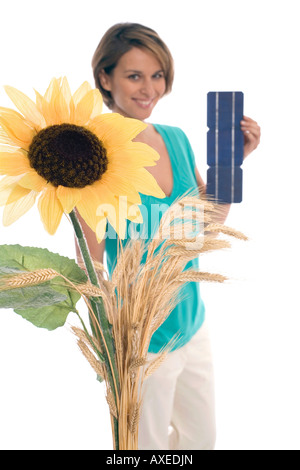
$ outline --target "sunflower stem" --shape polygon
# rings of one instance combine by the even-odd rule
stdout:
[[[119,380],[117,367],[115,357],[116,358],[114,341],[112,336],[109,322],[107,318],[102,298],[90,298],[90,304],[98,320],[104,339],[102,339],[101,334],[99,336],[102,352],[103,351],[105,358],[106,367],[111,388],[113,392],[116,404],[119,402]],[[90,280],[93,285],[100,287],[97,276],[85,238],[82,229],[81,225],[77,217],[75,210],[73,210],[69,215],[73,226],[83,260]],[[118,450],[119,446],[118,425],[118,421],[114,416],[113,421],[114,424],[113,429],[115,450]]]
[[[90,253],[84,236],[81,225],[74,210],[69,214],[73,226],[78,243],[86,268],[89,278],[92,284],[100,287],[95,269],[93,263],[91,259]]]

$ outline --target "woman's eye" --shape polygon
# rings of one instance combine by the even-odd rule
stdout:
[[[156,74],[155,73],[154,78],[160,79],[158,78],[163,78],[164,76],[163,72],[160,72]]]
[[[128,78],[134,81],[138,80],[139,79],[139,75],[137,74],[133,74],[128,77]]]

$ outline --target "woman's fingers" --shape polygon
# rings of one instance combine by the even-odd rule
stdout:
[[[241,130],[243,131],[244,135],[244,158],[249,155],[252,151],[256,149],[260,142],[261,132],[260,125],[259,127],[258,123],[249,117],[245,116],[243,116],[243,120],[241,122]]]

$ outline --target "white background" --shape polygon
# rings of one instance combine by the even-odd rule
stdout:
[[[299,18],[297,1],[257,0],[250,1],[155,0],[149,1],[53,0],[47,3],[32,0],[22,1],[11,0],[1,5],[0,106],[12,106],[2,89],[5,84],[15,86],[33,98],[33,88],[43,93],[51,78],[66,75],[74,91],[84,80],[93,81],[90,64],[93,52],[105,31],[113,24],[126,21],[142,23],[155,29],[167,43],[174,57],[176,72],[173,92],[157,106],[151,121],[182,127],[191,141],[202,177],[206,179],[206,95],[208,91],[239,90],[245,93],[245,114],[258,121],[262,129],[261,145],[244,163],[244,202],[232,207],[227,223],[249,235],[250,242],[234,242],[232,250],[203,258],[204,268],[230,275],[231,281],[225,285],[202,285],[202,291],[211,333],[215,367],[218,435],[216,449],[300,449],[300,387],[299,364],[300,351],[298,182],[299,166]],[[96,382],[94,373],[81,355],[67,327],[53,332],[37,329],[10,310],[0,310],[0,449],[112,449],[110,423],[103,386]],[[44,232],[36,207],[10,228],[0,227],[0,242],[44,247],[67,256],[75,257],[72,229],[65,220],[53,238]]]

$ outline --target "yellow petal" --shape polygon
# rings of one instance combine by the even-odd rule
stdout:
[[[95,182],[91,187],[96,194],[100,201],[100,203],[105,203],[114,204],[115,200],[114,194],[111,191],[105,182],[104,174],[100,181]]]
[[[7,204],[10,204],[15,202],[18,200],[23,198],[28,195],[31,191],[30,189],[25,188],[21,187],[18,185],[13,185],[13,188],[11,193],[7,201]]]
[[[4,206],[6,204],[9,197],[11,193],[14,188],[15,187],[10,187],[8,188],[4,188],[4,189],[0,191],[0,206]]]
[[[66,101],[69,99],[68,84],[66,79],[60,80],[53,78],[44,96],[44,100],[39,97],[40,102],[42,103],[43,111],[47,124],[48,125],[60,124],[66,122],[70,122],[70,112],[69,103]]]
[[[124,117],[116,113],[111,113],[109,114],[103,114],[93,119],[89,123],[88,128],[97,135],[99,139],[103,142],[105,147],[113,149],[120,145],[128,143],[148,126],[139,120]]]
[[[8,198],[11,194],[13,190],[17,185],[18,179],[19,181],[20,176],[7,176],[3,178],[2,178],[0,182],[0,206],[2,206],[6,204]]]
[[[2,107],[0,107],[0,116],[4,116],[9,115],[12,117],[16,117],[20,119],[24,119],[24,117],[18,112],[10,108]]]
[[[102,185],[104,182],[111,192],[113,194],[117,196],[124,196],[128,198],[128,200],[137,204],[140,204],[141,202],[140,196],[131,182],[123,176],[117,174],[112,172],[106,172],[102,177],[99,183]],[[97,187],[97,183],[95,183],[95,188]]]
[[[22,176],[6,176],[0,180],[0,191],[3,189],[7,188],[10,186],[17,184],[18,182]]]
[[[30,166],[28,158],[21,154],[22,153],[0,152],[0,174],[3,175],[15,176],[23,174],[30,170]]]
[[[3,129],[11,140],[19,146],[23,148],[28,149],[31,143],[33,138],[36,133],[33,128],[28,125],[25,120],[7,115],[5,117],[1,116],[0,119],[0,124]]]
[[[34,89],[36,97],[36,103],[37,107],[42,114],[43,114],[45,121],[45,127],[50,125],[53,122],[49,122],[48,116],[48,112],[49,104],[45,99],[38,91]]]
[[[69,106],[67,103],[62,90],[60,89],[59,89],[56,94],[54,100],[54,106],[56,114],[56,123],[59,124],[67,122],[69,122],[70,118],[70,113]]]
[[[61,90],[68,107],[68,111],[69,115],[68,120],[67,122],[74,123],[75,107],[74,101],[72,96],[70,86],[65,76],[62,81]]]
[[[67,79],[66,77],[63,77],[61,86],[61,90],[64,97],[65,101],[69,107],[70,101],[71,103],[72,97],[71,90]]]
[[[9,176],[2,179],[0,183],[0,207],[6,204],[10,204],[22,198],[27,195],[31,190],[23,188],[18,185],[18,180],[20,176]]]
[[[1,145],[0,143],[0,153],[11,153],[9,154],[15,153],[20,151],[23,155],[21,148],[20,150],[16,145]]]
[[[43,114],[43,104],[44,98],[39,92],[34,89],[34,90],[36,97],[36,105],[41,114]]]
[[[90,119],[92,119],[98,116],[102,113],[103,103],[103,99],[101,94],[99,90],[97,89],[95,89],[93,90],[94,94],[94,105],[92,113],[90,117]]]
[[[56,114],[54,110],[50,105],[50,104],[40,93],[35,90],[37,107],[43,115],[46,123],[46,127],[52,125],[56,123]]]
[[[97,193],[90,186],[86,186],[88,187],[83,188],[81,196],[82,196],[80,202],[79,200],[76,206],[80,214],[90,228],[94,231],[96,230],[97,222],[97,217],[96,215],[97,209],[100,204],[100,200]]]
[[[120,146],[113,149],[109,148],[108,155],[108,159],[110,163],[114,166],[112,167],[121,169],[122,173],[128,169],[138,169],[138,168],[154,166],[156,165],[156,161],[160,158],[158,153],[148,145],[143,143],[137,142],[131,142],[126,145]]]
[[[141,193],[146,195],[150,195],[159,198],[165,198],[166,196],[165,194],[157,183],[155,179],[145,168],[143,168],[130,172],[129,169],[127,174],[130,174],[132,179],[132,183],[137,191]]]
[[[38,206],[40,213],[41,218],[43,223],[46,230],[49,234],[54,235],[60,223],[63,213],[63,209],[59,200],[56,195],[56,188],[48,187],[42,194],[38,202]]]
[[[25,175],[21,177],[21,178],[18,182],[19,185],[25,188],[33,190],[37,192],[41,192],[46,186],[47,185],[47,181],[39,175],[37,174],[35,170],[31,169]]]
[[[36,127],[40,128],[45,126],[45,121],[43,116],[39,110],[34,102],[22,92],[10,86],[5,86],[5,91],[16,106],[26,118],[29,121]]]
[[[72,98],[69,105],[70,115],[70,117],[69,122],[72,124],[76,124],[75,108],[75,104],[74,103],[73,98]]]
[[[3,212],[3,225],[6,226],[10,225],[20,218],[24,214],[29,211],[34,204],[38,193],[34,191],[26,190],[23,187],[22,189],[25,195],[14,202],[10,202],[11,196],[9,197],[6,205]],[[12,193],[13,195],[14,189]]]
[[[0,142],[3,144],[13,145],[16,146],[16,144],[8,135],[4,130],[0,128]]]
[[[64,212],[69,213],[75,208],[80,200],[81,200],[82,194],[81,190],[78,188],[68,188],[63,186],[59,186],[57,189],[57,196],[64,210]]]
[[[59,87],[59,82],[56,78],[52,78],[52,79],[45,93],[44,98],[46,101],[50,103],[52,101],[53,97],[54,90],[57,90]]]
[[[94,107],[94,90],[90,90],[90,91],[85,94],[85,95],[79,102],[76,106],[75,111],[75,123],[81,125],[79,124],[83,125],[86,124],[89,120],[93,111]]]
[[[91,89],[91,86],[86,80],[76,91],[73,96],[73,100],[76,106],[82,99]]]
[[[55,78],[54,77],[51,81],[49,86],[44,96],[44,100],[43,104],[44,114],[48,125],[61,124],[61,113],[60,108],[64,106],[60,101],[60,81]]]
[[[98,216],[107,218],[109,222],[116,232],[121,239],[125,238],[126,229],[127,207],[127,198],[122,196],[118,197],[113,197],[104,201],[98,206],[97,213]]]
[[[97,215],[101,218],[97,220],[107,219],[115,230],[117,233],[117,229],[118,209],[117,204],[114,200],[110,203],[108,202],[104,202],[99,205],[97,209]]]

